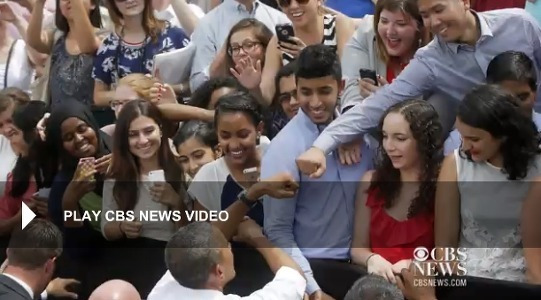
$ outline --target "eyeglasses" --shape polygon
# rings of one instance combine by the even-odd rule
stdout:
[[[287,7],[292,4],[291,3],[292,0],[278,0],[278,2],[279,6],[283,7]],[[297,3],[301,5],[303,5],[307,4],[310,0],[296,0]]]
[[[294,90],[293,91],[281,93],[278,97],[278,99],[279,103],[288,102],[292,101],[291,100],[291,98],[296,98],[297,96],[297,92],[298,91]]]
[[[261,45],[261,43],[260,42],[252,41],[248,41],[246,42],[245,42],[241,45],[237,45],[231,46],[228,50],[228,54],[232,56],[238,56],[240,53],[241,48],[245,53],[251,52],[256,46]]]

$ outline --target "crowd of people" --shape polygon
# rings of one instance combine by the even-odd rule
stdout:
[[[444,299],[437,284],[420,284],[431,277],[418,273],[424,263],[448,261],[454,277],[467,276],[538,289],[541,282],[541,95],[541,10],[538,1],[410,0],[78,0],[10,0],[0,3],[0,262],[0,299],[92,299],[160,300],[177,299]],[[188,76],[177,83],[163,80],[155,56],[194,46]],[[25,227],[20,226],[25,204],[38,216]],[[148,212],[179,217],[150,220],[139,217]],[[202,216],[223,213],[228,217],[192,221],[189,216]],[[417,249],[427,249],[430,260],[420,260]],[[464,254],[449,259],[449,250]]]

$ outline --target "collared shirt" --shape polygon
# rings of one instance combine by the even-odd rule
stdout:
[[[29,295],[31,299],[34,299],[34,293],[31,287],[26,283],[20,279],[12,275],[7,273],[3,273],[2,275],[6,276],[13,280],[21,286]]]
[[[352,239],[355,197],[358,184],[362,176],[372,165],[372,153],[364,143],[361,152],[363,156],[360,164],[349,166],[342,165],[339,160],[338,153],[327,154],[327,170],[321,178],[313,179],[301,174],[297,167],[295,159],[310,147],[323,128],[318,128],[301,109],[272,141],[263,159],[261,170],[261,178],[266,179],[283,172],[289,172],[300,186],[295,196],[290,199],[276,199],[266,196],[263,201],[265,218],[264,223],[264,230],[270,241],[275,245],[284,249],[299,265],[303,270],[307,279],[307,292],[311,294],[319,289],[307,258],[335,259],[344,260],[349,259],[349,253]]]
[[[351,140],[377,126],[385,110],[396,103],[410,99],[414,99],[432,92],[442,95],[452,101],[460,101],[473,87],[486,82],[486,71],[489,63],[497,55],[503,52],[512,50],[523,52],[531,58],[536,65],[538,80],[541,80],[541,27],[529,14],[522,9],[508,9],[479,13],[474,13],[478,18],[481,30],[481,35],[475,46],[444,42],[437,37],[430,43],[417,51],[414,58],[395,80],[349,110],[329,126],[315,142],[314,146],[327,152],[333,150],[340,144]],[[540,107],[541,91],[537,95],[536,112]]]
[[[173,277],[169,271],[160,279],[148,296],[147,300],[166,300],[189,299],[205,300],[206,299],[212,300],[227,299],[232,300],[237,299],[254,300],[258,299],[273,300],[292,300],[303,299],[306,284],[306,280],[300,275],[298,271],[288,267],[281,267],[276,274],[273,280],[261,289],[244,298],[237,295],[224,295],[221,291],[205,289],[192,289],[181,286]]]
[[[446,140],[445,139],[444,146],[444,155],[448,155],[452,153],[454,150],[459,148],[461,144],[462,140],[461,141],[461,136],[457,129],[456,129],[451,132]],[[541,132],[541,114],[539,113],[534,112],[533,111],[532,116],[533,121],[537,127],[539,132]]]
[[[232,27],[241,20],[247,18],[254,18],[265,24],[274,33],[276,24],[291,23],[286,15],[281,12],[266,5],[257,0],[254,1],[253,9],[250,13],[245,6],[234,0],[225,0],[224,2],[211,11],[204,17],[200,20],[191,39],[197,48],[192,68],[190,83],[191,90],[193,91],[203,83],[209,79],[209,68],[214,59],[223,46]]]

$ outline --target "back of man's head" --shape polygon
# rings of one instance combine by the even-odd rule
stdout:
[[[320,78],[330,76],[334,78],[337,82],[341,82],[342,78],[342,73],[340,60],[335,50],[331,47],[320,44],[308,46],[301,51],[296,63],[297,70],[295,75],[297,80],[300,78],[311,79]]]
[[[172,275],[182,286],[194,289],[199,289],[204,288],[208,281],[211,274],[211,270],[222,261],[222,256],[219,248],[228,248],[228,242],[220,231],[209,223],[205,222],[195,222],[181,228],[175,233],[166,246],[165,255],[165,259],[168,269]]]
[[[114,280],[110,280],[102,284],[93,291],[88,300],[142,300],[137,290],[133,285],[128,282],[121,280],[116,279]]]
[[[59,256],[62,252],[63,242],[62,234],[58,228],[51,222],[41,219],[33,219],[23,230],[17,229],[13,232],[7,250],[7,256],[10,266],[18,267],[27,270],[34,270],[43,266],[49,260]]]
[[[403,295],[396,285],[390,283],[381,276],[370,274],[372,275],[367,275],[360,279],[356,281],[345,296],[344,300],[405,300]]]

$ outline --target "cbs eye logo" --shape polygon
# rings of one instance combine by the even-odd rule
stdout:
[[[429,252],[427,248],[425,247],[417,247],[414,251],[414,257],[416,261],[418,261],[422,262],[427,260],[429,256]]]

